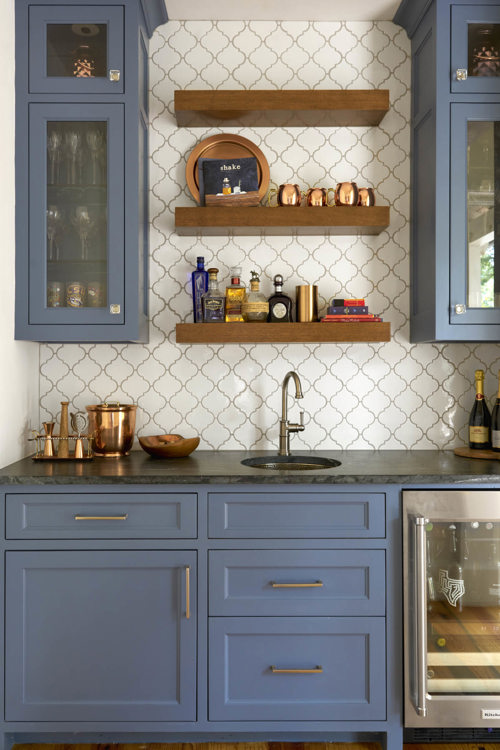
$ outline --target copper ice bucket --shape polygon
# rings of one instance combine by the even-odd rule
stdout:
[[[133,445],[137,405],[121,404],[117,402],[108,402],[102,404],[86,406],[88,414],[88,430],[92,438],[92,448],[96,456],[114,457],[128,455]]]

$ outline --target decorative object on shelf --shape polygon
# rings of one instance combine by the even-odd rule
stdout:
[[[82,458],[84,454],[83,443],[83,437],[84,431],[87,425],[87,420],[85,416],[82,412],[76,412],[74,413],[70,413],[70,418],[72,430],[76,433],[75,447],[74,454],[75,458]]]
[[[83,307],[85,305],[86,295],[86,289],[85,285],[78,281],[74,281],[67,284],[66,291],[66,303],[68,307],[77,308]]]
[[[357,205],[362,206],[375,206],[375,196],[373,188],[366,187],[362,187],[358,189],[358,201]]]
[[[202,295],[202,310],[204,323],[223,323],[225,318],[225,310],[226,300],[225,295],[219,290],[217,276],[219,269],[215,268],[208,268],[208,288],[206,293]]]
[[[288,323],[292,322],[292,299],[282,291],[283,279],[282,275],[278,274],[274,276],[273,282],[275,289],[275,293],[268,298],[269,305],[268,322],[275,323]]]
[[[500,66],[499,35],[495,33],[493,26],[482,26],[476,31],[472,54],[472,66],[469,75],[479,77],[496,77],[500,75]]]
[[[242,308],[246,295],[246,288],[241,282],[241,267],[235,267],[230,270],[231,282],[226,288],[225,319],[225,323],[244,322],[244,318]]]
[[[250,291],[247,295],[242,305],[243,316],[246,322],[266,322],[269,310],[269,304],[265,296],[260,290],[260,280],[258,275],[255,271],[251,271]]]
[[[198,446],[200,441],[200,437],[188,438],[184,438],[180,435],[176,434],[159,435],[143,437],[139,437],[139,442],[144,451],[156,458],[177,458],[186,457],[192,453]]]
[[[68,442],[69,432],[68,411],[69,401],[62,401],[61,405],[59,432],[59,441],[57,455],[61,458],[67,458],[69,455],[69,447]]]
[[[267,206],[301,206],[302,194],[300,187],[296,184],[282,184],[277,188],[271,188],[268,193],[267,198]],[[276,199],[276,204],[272,203],[274,196]]]
[[[96,64],[94,51],[89,43],[82,43],[74,50],[73,57],[73,76],[87,78],[95,76]]]
[[[327,309],[327,314],[322,318],[322,322],[327,322],[331,323],[336,322],[365,322],[378,323],[382,322],[382,318],[378,316],[368,312],[368,307],[365,303],[365,300],[361,298],[355,299],[338,299],[334,298],[331,305]]]
[[[132,404],[121,404],[117,402],[105,402],[101,404],[86,406],[88,414],[88,432],[92,437],[92,448],[96,455],[106,457],[115,457],[128,455],[133,445],[137,406]]]
[[[256,156],[245,158],[232,158],[228,159],[198,158],[200,204],[209,206],[230,205],[256,206],[260,203]]]
[[[332,188],[313,187],[308,189],[305,195],[307,206],[331,206],[335,205],[336,195],[336,189]],[[330,192],[333,192],[334,196],[333,203],[330,203],[328,197]]]
[[[47,286],[47,307],[61,307],[65,306],[65,295],[64,286],[62,282],[58,281],[50,281]]]
[[[269,165],[262,151],[250,140],[238,135],[230,134],[217,134],[199,142],[188,157],[186,165],[186,179],[189,191],[195,200],[200,204],[200,194],[198,160],[201,158],[206,159],[231,159],[255,157],[257,161],[258,189],[259,202],[266,195],[269,184]]]
[[[335,202],[337,206],[345,205],[346,206],[356,206],[358,203],[358,188],[356,182],[343,182],[338,184],[337,183],[335,194]]]
[[[298,285],[296,288],[296,322],[318,322],[318,287],[315,285]]]
[[[191,274],[192,293],[193,303],[193,318],[195,323],[204,321],[203,320],[202,297],[206,292],[208,288],[208,273],[204,267],[204,257],[200,255],[197,259],[197,267]]]

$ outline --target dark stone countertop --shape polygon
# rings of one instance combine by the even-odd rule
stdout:
[[[196,451],[188,457],[180,459],[155,459],[138,450],[123,458],[95,458],[90,461],[37,461],[27,458],[0,469],[0,485],[36,485],[177,484],[368,484],[428,484],[471,483],[475,484],[500,483],[500,461],[457,457],[452,451],[424,450],[403,451],[367,450],[333,451],[295,451],[294,455],[319,455],[339,460],[341,465],[331,469],[281,471],[254,468],[241,465],[241,460],[253,456],[275,456],[274,451]]]

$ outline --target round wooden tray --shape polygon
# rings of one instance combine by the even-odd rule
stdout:
[[[260,200],[266,195],[269,184],[270,176],[269,165],[266,158],[260,149],[250,140],[236,134],[218,134],[200,141],[189,156],[186,165],[186,179],[189,190],[194,199],[199,203],[200,201],[198,167],[198,159],[202,157],[216,159],[257,157],[257,169],[259,184],[258,195]]]
[[[454,451],[455,455],[463,457],[479,459],[500,460],[500,453],[489,449],[480,450],[472,449],[465,447],[455,448]]]

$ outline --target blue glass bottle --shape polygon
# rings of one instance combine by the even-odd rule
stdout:
[[[197,257],[197,266],[196,270],[192,272],[191,276],[192,282],[193,312],[195,323],[203,322],[202,295],[208,290],[208,273],[204,268],[204,257]]]

